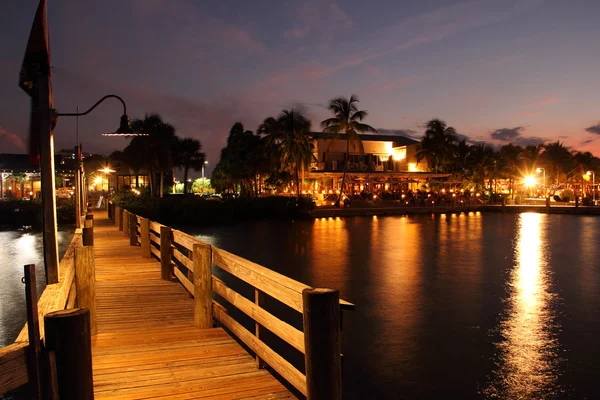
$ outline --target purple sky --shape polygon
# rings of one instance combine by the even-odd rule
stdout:
[[[303,106],[315,127],[329,114],[323,106],[331,97],[355,93],[361,98],[360,107],[370,112],[367,122],[384,132],[401,130],[421,136],[425,121],[438,116],[474,141],[526,144],[558,139],[575,148],[600,153],[600,33],[598,0],[406,1],[315,1],[69,0],[48,0],[55,106],[60,112],[73,112],[77,104],[86,109],[104,94],[115,93],[125,98],[132,118],[156,111],[177,127],[179,135],[199,138],[213,166],[233,122],[240,121],[252,131],[266,117],[290,107]],[[0,9],[0,152],[23,152],[27,135],[29,98],[17,86],[17,77],[38,0],[3,0]],[[126,139],[100,137],[99,132],[116,129],[121,111],[119,102],[109,101],[89,116],[80,119],[80,131],[85,151],[106,153],[124,147]],[[75,119],[62,118],[55,131],[57,149],[75,145]]]

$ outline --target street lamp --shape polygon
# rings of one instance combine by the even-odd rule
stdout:
[[[546,183],[545,172],[545,168],[539,168],[539,166],[536,170],[537,173],[543,172],[543,181],[544,193],[544,197],[546,197]]]
[[[208,161],[204,161],[204,164],[202,166],[202,194],[204,194],[205,186],[205,167],[208,163]]]
[[[586,175],[592,175],[592,181],[593,179],[592,186],[593,200],[592,204],[595,205],[596,205],[595,200],[595,172],[593,171],[587,171]]]
[[[108,132],[100,134],[106,136],[122,136],[126,137],[133,136],[148,136],[148,133],[137,132],[132,129],[129,116],[127,114],[126,105],[123,99],[115,94],[110,94],[103,97],[98,101],[91,107],[87,111],[80,113],[57,113],[55,109],[53,112],[54,118],[64,116],[73,116],[77,117],[86,115],[96,108],[100,104],[104,101],[109,98],[116,98],[122,103],[123,107],[123,114],[121,117],[119,126],[115,132]]]
[[[109,166],[105,166],[104,168],[98,170],[98,172],[102,172],[105,174],[105,178],[107,182],[107,192],[109,189],[109,183],[108,174],[111,173],[115,172],[116,171],[112,169],[111,170]],[[102,184],[102,188],[100,189],[104,190],[103,186],[103,182]]]

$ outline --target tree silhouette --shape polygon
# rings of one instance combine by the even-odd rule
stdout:
[[[341,97],[330,100],[328,108],[335,116],[320,122],[324,132],[332,134],[332,140],[330,144],[337,140],[344,140],[346,144],[346,151],[344,155],[344,163],[341,190],[337,201],[338,205],[342,198],[345,188],[346,173],[348,168],[348,163],[350,147],[364,155],[364,148],[359,133],[378,133],[375,129],[369,125],[362,122],[368,114],[366,110],[358,110],[357,105],[359,101],[357,96],[351,95],[350,99]]]

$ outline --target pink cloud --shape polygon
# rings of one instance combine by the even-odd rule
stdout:
[[[301,39],[310,35],[319,37],[322,40],[332,40],[336,34],[349,29],[353,26],[353,19],[335,3],[331,3],[315,1],[308,1],[299,4],[293,8],[293,19],[295,19],[297,25],[284,31],[282,36],[287,39]]]
[[[0,147],[1,151],[10,150],[8,151],[20,150],[21,151],[25,149],[25,145],[21,138],[14,133],[8,131],[0,126]]]
[[[516,114],[511,115],[508,117],[520,118],[533,117],[541,115],[543,113],[540,111],[536,111],[532,112],[527,112]]]
[[[534,101],[523,106],[524,107],[540,107],[555,104],[560,100],[557,96],[548,96]]]

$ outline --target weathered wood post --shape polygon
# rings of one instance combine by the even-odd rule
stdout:
[[[303,319],[305,350],[305,360],[307,383],[307,398],[313,400],[340,400],[342,396],[341,373],[341,355],[340,320],[339,290],[309,288],[302,291],[303,302]]]
[[[207,329],[212,328],[213,319],[212,312],[212,273],[211,269],[212,261],[212,250],[210,245],[204,244],[194,244],[193,247],[194,297],[194,316],[196,327],[203,329]]]
[[[97,329],[96,297],[95,286],[95,269],[93,247],[91,246],[75,247],[75,269],[76,295],[78,306],[89,309],[89,322],[91,335],[97,335]]]
[[[137,217],[134,213],[129,213],[129,228],[130,246],[137,246]]]
[[[118,206],[115,206],[114,211],[114,223],[117,227],[120,225],[120,221],[119,220],[121,216],[120,209],[122,209]]]
[[[141,217],[140,220],[140,238],[142,254],[142,258],[151,258],[151,247],[150,234],[149,219]]]
[[[112,222],[113,218],[112,211],[113,203],[111,202],[107,202],[107,209],[108,217]]]
[[[550,197],[546,197],[546,213],[550,214]]]
[[[118,219],[118,227],[120,231],[123,231],[123,226],[124,209],[120,207],[119,206]]]
[[[37,293],[35,269],[35,264],[24,265],[24,274],[26,289],[27,318],[29,343],[28,350],[28,361],[27,366],[32,398],[38,399],[42,395],[40,358],[42,347],[40,338],[38,314],[37,299]]]
[[[93,235],[93,214],[86,214],[84,222],[84,226],[82,230],[82,242],[83,246],[93,246],[94,242],[93,241],[94,236]]]
[[[123,212],[122,224],[123,222],[123,233],[125,237],[128,237],[129,235],[129,211],[125,210]]]
[[[161,273],[161,278],[164,280],[171,280],[171,263],[172,251],[171,247],[172,243],[172,232],[170,227],[160,226],[160,251]]]
[[[262,308],[264,304],[264,296],[263,292],[258,289],[254,289],[255,295],[255,304],[260,307]],[[265,364],[263,360],[257,355],[255,357],[257,369],[263,369],[265,368]],[[255,335],[258,340],[260,337],[260,324],[257,322],[255,322]]]
[[[90,330],[90,312],[86,309],[76,308],[52,312],[45,316],[45,342],[47,350],[54,352],[56,361],[56,369],[58,384],[58,392],[60,400],[94,400]]]

